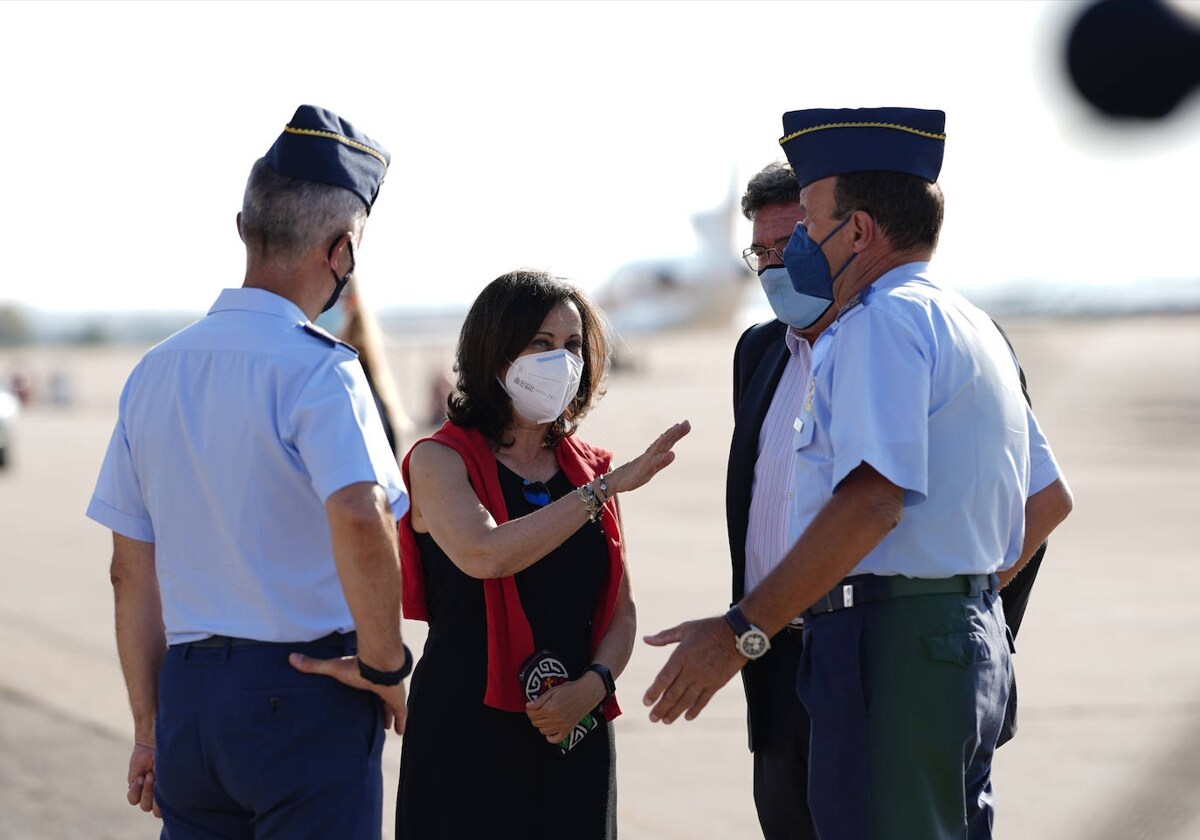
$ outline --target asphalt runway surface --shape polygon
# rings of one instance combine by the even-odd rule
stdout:
[[[1005,324],[1028,375],[1035,408],[1075,493],[1076,511],[1054,536],[1026,615],[1015,660],[1021,697],[1020,733],[996,755],[997,840],[1200,840],[1200,548],[1200,316],[1090,320],[1036,320]],[[33,405],[21,419],[13,461],[0,475],[3,582],[0,586],[0,839],[157,838],[158,822],[124,803],[130,722],[113,639],[108,534],[83,516],[114,419],[119,389],[141,348],[0,350],[0,371],[21,363],[40,379],[63,371],[74,385],[72,407]],[[641,634],[653,632],[683,620],[723,612],[728,602],[728,570],[723,501],[725,464],[731,427],[729,367],[737,331],[718,330],[666,336],[632,347],[639,364],[610,381],[608,394],[584,424],[582,436],[628,458],[675,420],[689,418],[694,427],[670,469],[622,502]],[[617,690],[626,713],[616,722],[620,836],[626,840],[722,840],[757,837],[740,685],[727,685],[696,721],[651,725],[639,700],[667,654],[639,643]],[[398,342],[390,350],[403,395],[424,396],[410,349]],[[385,816],[393,809],[400,740],[390,735],[385,750]],[[405,622],[406,641],[419,650],[424,625]]]

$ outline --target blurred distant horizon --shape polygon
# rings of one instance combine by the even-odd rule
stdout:
[[[1193,278],[1145,279],[1126,283],[1060,284],[1030,279],[959,287],[964,296],[995,318],[1034,317],[1107,317],[1200,312],[1200,276]],[[72,344],[85,345],[155,343],[205,315],[211,300],[193,309],[64,310],[44,308],[0,299],[0,346]],[[399,307],[379,307],[376,314],[390,342],[456,335],[469,302],[450,301]],[[748,326],[773,317],[757,283],[747,282],[740,307],[730,316],[730,326]]]

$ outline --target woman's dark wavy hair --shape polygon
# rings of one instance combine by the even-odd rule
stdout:
[[[461,329],[455,360],[456,386],[447,401],[449,420],[460,427],[476,428],[495,446],[510,446],[513,441],[504,435],[513,418],[512,402],[499,380],[500,371],[526,349],[550,312],[562,302],[574,303],[581,317],[582,356],[584,363],[578,392],[560,417],[548,426],[545,445],[552,448],[561,439],[574,433],[583,417],[602,394],[609,361],[607,330],[603,314],[580,289],[544,271],[522,269],[505,274],[490,283],[473,302]]]

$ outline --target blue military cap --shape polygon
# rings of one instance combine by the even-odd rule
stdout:
[[[376,198],[390,162],[390,155],[381,145],[358,131],[347,121],[328,110],[310,105],[301,105],[265,156],[266,163],[276,172],[287,177],[339,186],[354,192],[366,203],[369,212]]]
[[[779,141],[796,175],[800,188],[825,177],[862,171],[891,171],[912,174],[931,182],[936,181],[943,161],[945,113],[941,111],[894,107],[852,109],[804,109],[783,114],[783,136]]]

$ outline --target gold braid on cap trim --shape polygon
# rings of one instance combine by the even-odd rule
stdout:
[[[799,130],[780,139],[778,143],[782,145],[802,135],[825,129],[844,128],[884,128],[898,130],[934,140],[945,140],[947,135],[933,133],[898,124],[878,122],[844,122],[840,123],[831,123],[814,126]]]
[[[324,131],[296,128],[289,125],[284,128],[284,133],[289,133],[327,138],[335,140],[355,149],[371,155],[384,164],[386,172],[388,163],[384,156],[372,148],[368,146],[336,133]]]

